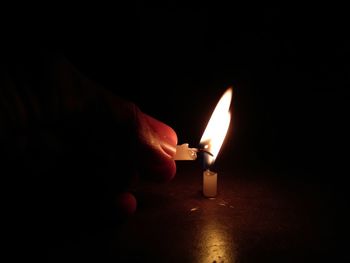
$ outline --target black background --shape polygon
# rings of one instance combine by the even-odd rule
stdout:
[[[348,226],[346,214],[348,209],[348,166],[349,130],[348,126],[349,106],[349,35],[347,27],[348,15],[343,7],[313,6],[308,8],[304,6],[272,7],[234,7],[218,9],[200,9],[180,8],[174,3],[162,8],[134,8],[126,11],[113,9],[113,14],[88,15],[76,26],[72,26],[73,34],[54,32],[55,39],[66,55],[84,74],[119,95],[134,102],[145,112],[170,125],[177,133],[179,142],[197,146],[211,113],[222,94],[229,86],[233,86],[232,124],[222,151],[217,161],[218,167],[228,167],[233,170],[242,169],[246,178],[260,176],[268,182],[272,176],[283,180],[304,183],[321,189],[320,207],[324,208],[326,224],[341,242],[335,242],[336,253],[340,244],[345,249]]]
[[[67,40],[64,45],[67,56],[84,72],[91,78],[111,89],[117,94],[137,103],[142,110],[172,126],[177,133],[180,143],[187,142],[193,145],[197,144],[216,103],[227,87],[234,86],[234,97],[232,107],[233,117],[232,126],[223,150],[221,159],[232,160],[235,166],[252,167],[268,167],[275,170],[287,170],[298,180],[307,180],[325,183],[347,181],[346,171],[348,136],[349,62],[349,40],[346,11],[339,7],[322,6],[302,7],[234,7],[218,9],[201,9],[179,8],[174,3],[162,8],[145,8],[133,9],[117,19],[98,19],[92,17],[90,23],[82,23],[77,32],[80,38],[78,42]]]
[[[306,183],[309,190],[314,185],[321,194],[318,203],[325,215],[326,226],[336,239],[334,252],[346,251],[348,228],[348,211],[349,116],[350,82],[348,13],[346,8],[331,6],[287,6],[283,7],[233,6],[219,9],[209,8],[192,8],[177,7],[174,1],[161,8],[136,7],[126,10],[114,7],[110,13],[85,12],[81,10],[71,16],[79,23],[70,24],[64,13],[60,14],[59,22],[67,20],[69,27],[49,27],[39,33],[49,44],[62,50],[66,55],[85,75],[121,96],[134,102],[145,112],[170,125],[177,133],[179,142],[197,146],[211,113],[222,94],[229,86],[233,86],[234,95],[232,105],[232,124],[222,151],[216,165],[222,169],[243,170],[247,180],[258,176],[267,181],[277,178],[293,182],[292,187]],[[38,39],[33,32],[26,34],[18,33],[20,38],[9,42],[17,42],[18,47],[31,47],[31,41]],[[45,20],[41,20],[39,24],[45,28]],[[20,29],[24,28],[27,23],[21,22]],[[18,31],[10,30],[16,36]]]
[[[349,229],[347,225],[348,196],[349,102],[349,47],[348,16],[345,8],[332,6],[241,7],[193,9],[176,7],[175,3],[162,8],[145,8],[135,9],[118,23],[107,21],[92,31],[88,25],[82,35],[83,45],[78,44],[68,45],[67,53],[88,75],[120,95],[137,103],[142,110],[170,125],[177,132],[179,143],[187,142],[196,147],[211,113],[220,97],[229,86],[233,86],[234,94],[232,106],[232,125],[216,165],[222,169],[243,170],[246,178],[261,177],[268,181],[272,177],[321,190],[319,203],[329,221],[327,228],[332,227],[337,246],[342,247]]]

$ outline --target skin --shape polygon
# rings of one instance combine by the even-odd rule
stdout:
[[[175,153],[177,142],[177,137],[175,132],[172,128],[160,121],[144,113],[140,112],[138,114],[139,126],[140,150],[141,154],[143,153],[140,163],[140,167],[138,172],[148,179],[160,182],[166,182],[170,180],[175,176],[176,170],[176,165],[173,159]],[[117,196],[117,206],[122,210],[122,214],[131,215],[136,211],[137,202],[135,197],[130,192],[124,192]]]
[[[167,182],[175,176],[176,166],[173,158],[177,141],[176,133],[171,127],[144,112],[135,104],[122,98],[87,78],[64,57],[44,55],[18,57],[9,59],[8,66],[0,69],[0,148],[3,185],[6,185],[8,203],[10,210],[5,213],[11,217],[11,222],[21,221],[17,225],[18,236],[34,251],[42,246],[53,247],[67,239],[73,239],[82,232],[98,232],[107,228],[110,222],[120,222],[137,211],[137,200],[129,188],[136,177],[146,181]]]

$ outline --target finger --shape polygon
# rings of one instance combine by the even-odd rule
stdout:
[[[173,178],[176,172],[176,166],[173,157],[175,155],[177,140],[177,136],[175,132],[172,128],[160,121],[144,113],[140,112],[138,115],[139,123],[139,133],[141,144],[140,153],[142,154],[140,162],[142,165],[143,172],[146,177],[158,181],[167,181]]]
[[[158,136],[158,142],[165,153],[169,155],[170,158],[173,158],[175,154],[176,150],[177,140],[177,136],[175,132],[172,128],[160,121],[148,115],[143,113],[143,115],[146,120],[152,129]]]
[[[122,217],[126,217],[132,215],[136,210],[137,206],[137,202],[135,196],[129,192],[125,192],[118,194],[116,198],[116,213]]]

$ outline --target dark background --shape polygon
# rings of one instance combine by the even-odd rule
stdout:
[[[102,12],[86,10],[82,7],[68,15],[58,12],[57,27],[49,25],[47,18],[39,19],[38,25],[34,25],[20,15],[11,17],[3,25],[11,34],[3,33],[3,39],[12,48],[2,48],[1,52],[14,51],[20,57],[22,47],[26,51],[47,46],[60,49],[85,75],[121,96],[134,102],[145,112],[170,125],[177,133],[179,142],[197,146],[211,113],[222,94],[229,86],[233,86],[232,124],[222,151],[216,162],[223,194],[212,203],[198,195],[194,196],[200,181],[191,176],[199,165],[178,163],[178,173],[170,185],[147,188],[148,204],[142,207],[142,198],[138,199],[140,206],[135,216],[125,225],[117,251],[129,256],[135,251],[149,251],[151,260],[155,261],[159,249],[154,244],[161,245],[163,256],[167,260],[169,251],[181,259],[181,252],[191,250],[193,246],[192,238],[201,232],[192,224],[210,221],[210,215],[219,222],[228,237],[237,242],[243,262],[281,262],[281,258],[288,257],[290,262],[310,262],[307,257],[330,262],[348,258],[349,210],[348,172],[350,75],[349,54],[350,42],[348,8],[332,5],[270,7],[233,5],[225,8],[192,8],[177,7],[176,1],[167,1],[162,8],[134,7],[127,9],[113,7]],[[86,258],[90,256],[90,247],[99,256],[109,244],[104,239],[92,238],[91,246],[83,246],[91,240],[83,241],[81,246]],[[20,221],[16,227],[23,229],[23,218],[28,219],[34,214],[32,204],[28,198],[29,210],[25,212],[15,206],[16,213],[8,213]],[[196,207],[205,212],[184,218],[182,212]],[[221,207],[221,199],[229,200],[235,208]],[[19,236],[11,232],[11,236],[26,245]],[[46,10],[45,15],[50,18],[54,10]],[[36,232],[36,228],[31,226],[29,232]],[[232,242],[222,244],[230,248]],[[27,12],[31,18],[36,17],[33,13]],[[72,242],[73,254],[77,247]],[[17,21],[19,30],[13,26]],[[44,199],[37,193],[39,201]]]
[[[196,147],[211,113],[220,97],[229,86],[233,86],[234,94],[232,106],[232,125],[216,165],[222,169],[244,170],[246,179],[260,178],[264,181],[277,179],[292,182],[290,192],[301,190],[292,187],[307,185],[307,189],[317,189],[317,205],[322,213],[310,216],[311,220],[324,216],[326,231],[330,231],[335,241],[330,254],[336,254],[345,247],[347,234],[348,186],[349,82],[350,78],[348,18],[344,8],[327,6],[271,8],[265,7],[233,7],[222,9],[202,9],[176,8],[174,3],[167,8],[141,8],[128,13],[127,19],[116,22],[106,21],[94,27],[86,25],[79,29],[79,42],[66,42],[65,51],[68,57],[88,76],[121,96],[133,101],[145,112],[172,126],[178,134],[179,143],[187,142]],[[129,30],[130,20],[138,25]],[[320,245],[317,249],[321,251],[325,248]],[[300,232],[300,239],[304,238]]]
[[[67,56],[84,72],[91,78],[113,90],[118,94],[137,103],[141,109],[170,125],[176,130],[180,143],[186,142],[197,145],[212,110],[223,92],[230,86],[234,86],[233,116],[232,127],[223,151],[229,151],[220,158],[234,159],[235,166],[255,167],[268,166],[273,169],[286,169],[301,180],[321,181],[346,180],[346,171],[348,138],[349,60],[349,35],[346,29],[347,16],[341,7],[324,6],[271,8],[265,7],[245,7],[235,6],[219,9],[202,9],[176,8],[176,4],[168,4],[169,8],[141,8],[126,12],[122,18],[108,19],[92,17],[90,24],[82,22],[77,31],[80,41],[67,40],[64,45]]]

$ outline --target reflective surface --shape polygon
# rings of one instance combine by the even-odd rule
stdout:
[[[233,237],[227,234],[227,229],[223,225],[219,223],[217,218],[212,218],[205,223],[203,223],[200,227],[198,245],[199,243],[198,249],[199,247],[196,262],[232,262],[236,262],[235,257],[235,253],[234,242]]]
[[[165,185],[148,185],[138,188],[139,209],[136,215],[116,229],[115,239],[111,248],[120,262],[276,262],[310,262],[326,260],[332,255],[335,245],[333,224],[331,220],[331,216],[322,210],[327,203],[326,197],[322,198],[321,191],[314,185],[304,185],[299,182],[285,181],[269,175],[262,175],[253,177],[242,172],[231,172],[225,168],[218,172],[218,196],[214,199],[209,199],[202,196],[201,189],[201,170],[196,166],[188,163],[178,167],[178,173],[174,180]]]

